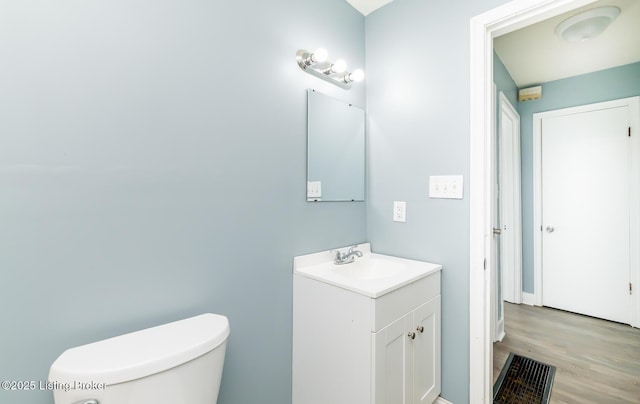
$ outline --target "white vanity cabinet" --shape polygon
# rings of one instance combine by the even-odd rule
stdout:
[[[294,269],[293,292],[292,404],[404,404],[433,403],[440,394],[440,277],[441,265],[422,263],[431,267],[420,277],[379,295],[367,296],[367,292],[355,291],[311,277]]]

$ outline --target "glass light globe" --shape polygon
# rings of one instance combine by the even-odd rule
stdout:
[[[360,69],[356,69],[351,73],[349,74],[349,78],[351,81],[358,82],[362,81],[364,78],[364,72]]]
[[[337,73],[342,73],[346,71],[347,66],[345,61],[341,59],[339,59],[333,64],[331,68],[332,72]]]
[[[602,33],[620,13],[620,8],[612,6],[606,6],[587,10],[572,16],[560,23],[555,29],[555,33],[566,40],[572,42],[578,42],[594,38]]]
[[[317,63],[322,63],[326,61],[328,57],[328,53],[326,49],[322,48],[318,48],[313,52],[312,56],[313,60]]]

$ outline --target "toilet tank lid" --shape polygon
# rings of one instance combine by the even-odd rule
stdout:
[[[167,370],[196,358],[212,350],[227,340],[230,331],[228,319],[221,315],[207,313],[193,317],[119,336],[69,349],[62,353],[50,367],[49,381],[62,383],[85,382],[103,383],[109,385],[130,381],[155,374]]]

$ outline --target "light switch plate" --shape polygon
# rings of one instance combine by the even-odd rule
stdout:
[[[406,222],[406,202],[402,201],[394,201],[393,221],[398,222]]]
[[[445,176],[429,176],[429,198],[463,199],[463,175],[449,175]]]

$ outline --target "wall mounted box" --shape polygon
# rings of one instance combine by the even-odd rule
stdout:
[[[542,86],[536,86],[534,87],[525,88],[519,90],[518,95],[518,101],[521,102],[539,99],[542,97]]]

